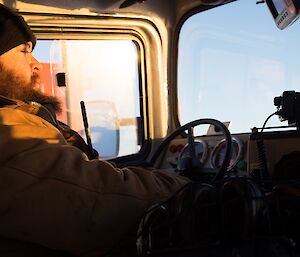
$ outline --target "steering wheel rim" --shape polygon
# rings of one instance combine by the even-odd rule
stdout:
[[[226,146],[225,151],[225,155],[224,160],[221,166],[212,180],[212,182],[215,182],[223,178],[229,166],[231,154],[232,140],[231,134],[230,133],[227,127],[221,122],[215,119],[214,119],[204,118],[206,119],[201,119],[195,120],[184,125],[178,128],[165,138],[156,150],[151,158],[149,163],[153,166],[156,161],[163,150],[168,146],[170,142],[185,131],[189,129],[200,125],[209,124],[219,127],[225,137]]]

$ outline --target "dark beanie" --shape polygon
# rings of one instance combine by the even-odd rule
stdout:
[[[14,11],[10,9],[2,4],[0,4],[0,55],[1,55],[13,48],[17,46],[25,43],[31,41],[34,47],[36,43],[36,39],[33,33],[25,21],[22,16],[19,15]]]

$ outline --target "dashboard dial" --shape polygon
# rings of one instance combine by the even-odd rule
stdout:
[[[195,140],[194,143],[195,154],[196,158],[199,162],[204,163],[207,157],[208,149],[206,142],[202,140]],[[190,153],[189,144],[186,144],[182,150],[180,154],[179,159],[178,165],[179,169],[183,169],[182,170],[186,168],[186,159],[187,161],[190,157]]]
[[[216,168],[220,168],[223,162],[225,157],[226,145],[225,139],[224,139],[220,141],[219,141],[212,151],[211,160],[211,167]],[[241,141],[237,138],[233,137],[232,140],[232,146],[230,162],[228,169],[228,170],[234,167],[242,157],[243,151],[243,145]]]

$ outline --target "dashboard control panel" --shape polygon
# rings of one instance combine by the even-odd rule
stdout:
[[[194,147],[195,155],[204,168],[220,168],[224,159],[225,153],[225,149],[226,143],[223,136],[219,135],[212,135],[206,136],[196,137],[194,141]],[[175,169],[178,165],[180,166],[184,165],[184,159],[190,156],[192,150],[187,138],[182,138],[178,139],[174,139],[170,144],[167,151],[161,167],[167,169]],[[232,152],[229,167],[229,169],[236,167],[241,170],[246,171],[247,169],[247,154],[249,134],[237,134],[232,136]]]

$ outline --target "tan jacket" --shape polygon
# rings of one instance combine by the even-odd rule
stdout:
[[[134,167],[120,169],[113,167],[110,163],[99,160],[89,160],[85,154],[75,147],[68,145],[60,132],[48,122],[38,116],[19,110],[5,107],[0,109],[0,237],[29,242],[61,251],[66,251],[77,255],[88,256],[101,256],[117,246],[119,242],[131,234],[135,234],[139,222],[146,210],[153,204],[164,200],[189,181],[185,178],[167,175],[163,172],[151,172],[142,168]]]

